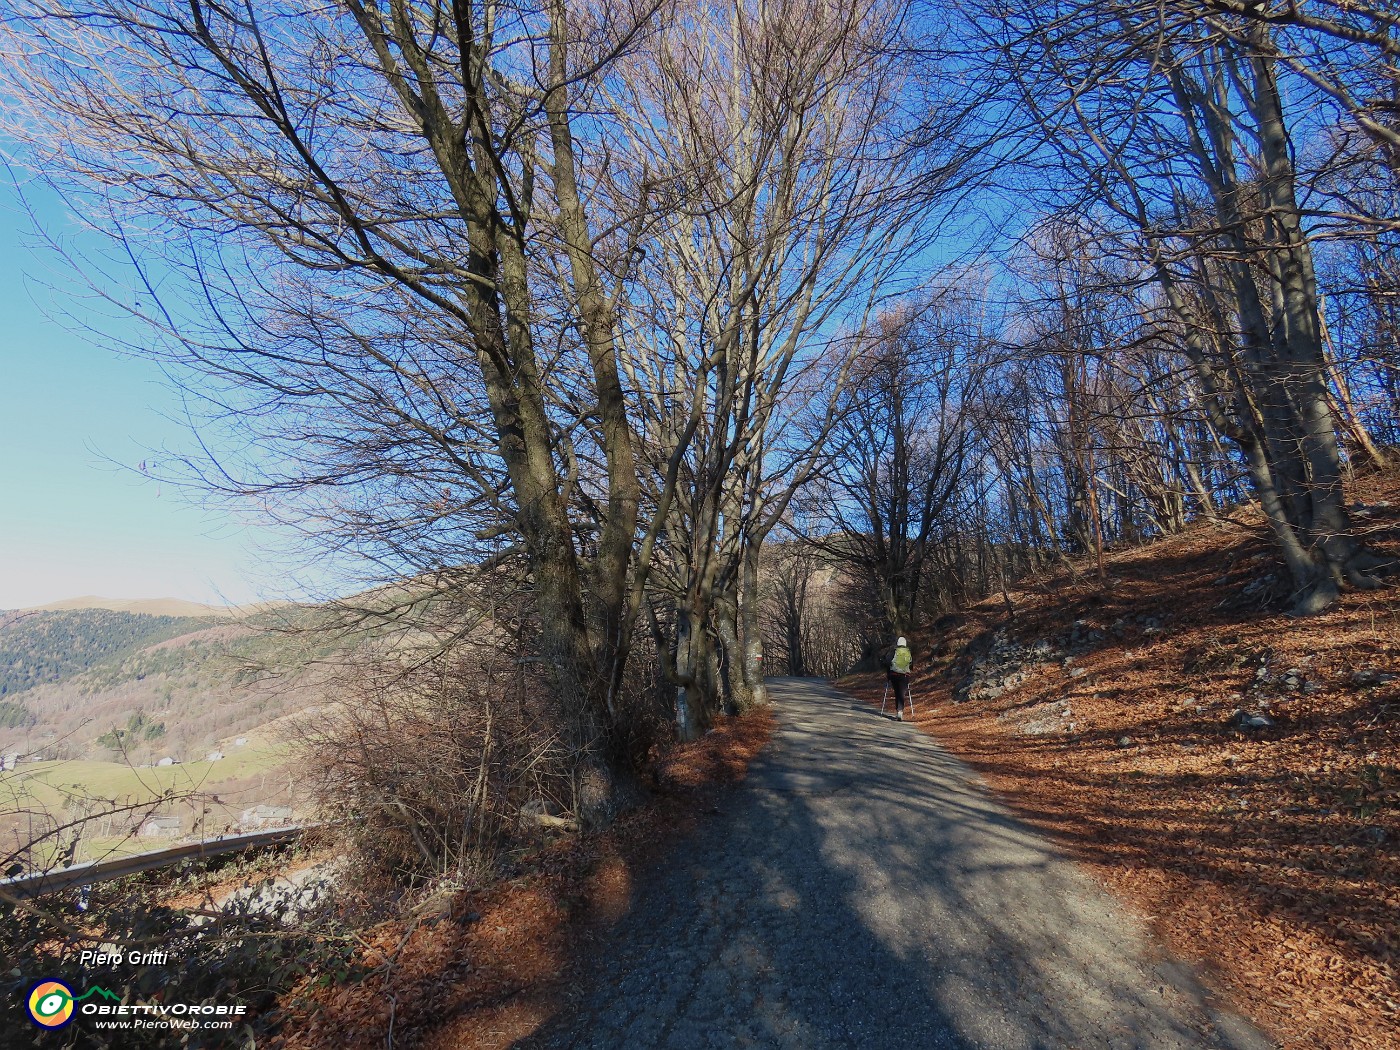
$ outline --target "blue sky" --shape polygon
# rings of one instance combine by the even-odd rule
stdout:
[[[74,331],[57,319],[66,304],[45,286],[63,264],[55,255],[32,248],[32,226],[8,174],[0,187],[0,450],[0,609],[18,608],[86,594],[118,598],[174,597],[219,604],[300,595],[279,593],[285,586],[285,546],[276,532],[223,510],[192,505],[191,495],[143,477],[137,469],[152,448],[191,448],[189,431],[168,416],[178,416],[180,401],[152,361],[120,354],[98,344],[98,334]],[[49,195],[27,189],[46,227],[67,224],[61,208]],[[121,335],[125,320],[90,318],[88,323],[111,335]]]

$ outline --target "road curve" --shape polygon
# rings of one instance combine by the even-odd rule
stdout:
[[[988,1050],[1265,1049],[1275,1045],[1243,1021],[1218,1009],[1187,968],[1166,958],[1137,922],[1072,864],[990,798],[968,770],[911,725],[895,722],[826,684],[804,679],[770,679],[780,729],[719,817],[714,818],[638,891],[634,907],[588,963],[566,1009],[520,1047],[673,1048],[794,1047],[984,1048]]]

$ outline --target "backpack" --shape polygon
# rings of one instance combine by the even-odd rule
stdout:
[[[891,666],[891,670],[897,674],[908,674],[912,668],[912,652],[906,647],[901,646],[895,650]]]

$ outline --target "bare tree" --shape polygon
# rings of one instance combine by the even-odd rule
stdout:
[[[647,550],[639,550],[639,454],[619,367],[608,245],[619,226],[590,213],[587,157],[574,130],[603,73],[649,26],[655,5],[582,7],[546,0],[537,4],[360,2],[333,10],[104,0],[94,8],[21,0],[5,29],[9,86],[27,105],[10,111],[6,127],[27,142],[31,163],[81,180],[91,221],[113,233],[141,283],[134,303],[124,303],[165,336],[164,353],[213,381],[212,410],[277,443],[281,458],[254,455],[249,476],[216,465],[203,479],[238,494],[275,499],[345,547],[368,549],[393,568],[440,573],[463,557],[507,556],[495,538],[517,536],[538,618],[540,647],[593,730],[606,738],[627,654],[631,573],[646,574]],[[188,278],[195,296],[165,293],[171,270]],[[596,451],[599,473],[584,478],[579,465]]]
[[[951,282],[879,317],[864,340],[852,383],[843,396],[842,415],[833,437],[840,450],[805,501],[809,519],[819,523],[809,541],[868,579],[879,599],[880,613],[889,634],[907,634],[918,625],[918,598],[941,529],[969,478],[970,461],[975,445],[970,413],[989,362],[991,335],[980,295]]]
[[[860,321],[888,280],[925,234],[910,183],[925,153],[913,153],[899,135],[898,108],[906,97],[896,47],[899,5],[868,2],[846,9],[795,0],[780,4],[695,3],[629,65],[618,107],[636,115],[626,130],[630,196],[650,196],[661,208],[628,306],[642,319],[628,330],[630,386],[652,393],[639,412],[651,422],[652,477],[676,490],[664,536],[666,572],[657,578],[671,605],[653,620],[677,695],[677,723],[684,738],[703,730],[718,707],[721,683],[739,705],[764,695],[758,627],[758,561],[763,541],[819,458],[826,424],[799,432],[787,426],[793,386],[814,368],[830,378],[823,384],[805,383],[829,407],[844,372],[833,330]],[[689,453],[676,458],[681,439],[689,440]]]
[[[851,578],[837,559],[825,556],[801,534],[795,521],[786,523],[782,533],[765,546],[761,586],[763,638],[771,673],[801,676],[838,677],[846,673],[861,655],[869,631],[865,604],[858,595],[859,583]]]
[[[1295,3],[1255,3],[1244,0],[1200,0],[1178,6],[1182,16],[1202,19],[1214,30],[1280,64],[1326,95],[1378,147],[1381,160],[1393,170],[1400,166],[1400,52],[1400,19],[1389,4],[1349,0],[1316,0],[1306,5]]]
[[[1267,26],[1250,28],[1243,41],[1151,6],[1130,3],[1064,17],[1049,5],[1027,5],[999,36],[1008,56],[1005,65],[1025,105],[1036,117],[1046,145],[1086,187],[1066,206],[1096,208],[1121,232],[1121,250],[1137,254],[1182,326],[1182,352],[1196,371],[1212,426],[1238,446],[1295,586],[1298,611],[1317,611],[1334,600],[1342,585],[1378,586],[1373,571],[1385,562],[1361,545],[1351,528],[1342,494],[1342,460],[1320,326],[1318,292],[1278,75],[1279,63],[1266,46]]]

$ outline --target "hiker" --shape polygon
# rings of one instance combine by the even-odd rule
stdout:
[[[888,681],[893,686],[896,699],[896,720],[903,721],[903,712],[908,694],[909,679],[912,668],[912,653],[908,647],[906,638],[901,636],[897,640],[891,664],[887,674]]]

